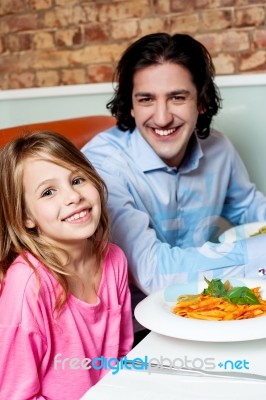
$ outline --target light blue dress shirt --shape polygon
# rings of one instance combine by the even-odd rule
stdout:
[[[95,167],[108,186],[108,207],[111,219],[111,239],[123,249],[128,259],[130,275],[138,287],[147,294],[174,284],[185,283],[195,280],[202,280],[204,276],[209,278],[234,276],[259,278],[258,269],[266,263],[266,235],[238,241],[234,243],[214,243],[209,240],[219,233],[221,220],[225,220],[234,225],[266,219],[266,199],[250,181],[246,170],[238,154],[229,140],[219,132],[212,130],[208,139],[200,140],[193,135],[191,139],[190,149],[179,168],[170,168],[161,160],[141,135],[137,129],[133,132],[123,132],[116,127],[98,135],[84,146],[82,150]]]

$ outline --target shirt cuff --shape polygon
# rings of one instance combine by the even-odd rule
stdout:
[[[266,235],[257,235],[259,236],[252,237],[243,241],[243,245],[246,249],[246,255],[247,255],[245,267],[245,277],[258,279],[259,278],[266,278]]]

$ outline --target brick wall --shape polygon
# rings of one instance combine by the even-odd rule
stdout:
[[[122,52],[129,43],[146,34],[159,31],[187,33],[199,40],[208,48],[213,58],[217,75],[259,73],[266,73],[266,0],[112,0],[0,0],[0,89],[8,89],[79,84],[111,81],[115,64]]]

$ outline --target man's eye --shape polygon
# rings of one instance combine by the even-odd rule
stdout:
[[[72,184],[74,185],[78,185],[85,181],[85,179],[81,177],[80,177],[73,179]]]
[[[148,97],[144,97],[146,98],[140,98],[139,101],[141,103],[148,103],[152,101],[152,99]]]
[[[42,193],[41,197],[47,197],[52,195],[54,190],[52,189],[48,189],[46,190]]]
[[[174,98],[172,99],[179,101],[184,101],[185,100],[185,96],[176,95],[172,97]]]

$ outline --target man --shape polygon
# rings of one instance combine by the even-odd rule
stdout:
[[[145,295],[173,284],[184,283],[204,278],[235,276],[258,277],[260,268],[266,264],[265,236],[238,241],[234,244],[209,242],[222,219],[236,225],[259,220],[266,220],[266,199],[249,180],[246,170],[237,152],[226,137],[210,128],[211,121],[220,108],[219,92],[214,83],[214,68],[210,55],[203,45],[188,35],[158,33],[145,36],[128,47],[118,63],[115,79],[118,83],[113,99],[106,105],[117,120],[117,126],[97,136],[84,147],[83,151],[104,179],[108,187],[108,202],[111,221],[112,240],[124,250],[128,259],[130,274],[133,282]]]

